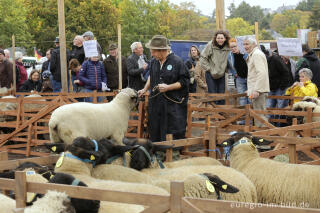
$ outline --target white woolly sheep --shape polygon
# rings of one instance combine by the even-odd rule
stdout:
[[[162,188],[169,192],[170,192],[170,180],[161,177],[153,176],[148,175],[130,168],[125,167],[116,165],[99,165],[93,169],[92,176],[99,179],[108,180],[118,180],[126,182],[139,183],[144,183],[154,185]],[[198,198],[217,199],[217,194],[209,192],[206,186],[206,181],[214,176],[213,174],[208,174],[204,175],[194,174],[181,175],[181,173],[177,174],[180,176],[179,180],[184,181],[184,195],[190,197]],[[212,185],[215,187],[217,192],[222,190],[216,184]],[[217,183],[219,181],[212,181],[213,183]],[[239,191],[237,190],[232,192],[235,193]],[[231,188],[234,186],[227,185]],[[231,191],[227,191],[229,192],[224,193],[231,193]]]
[[[61,155],[65,157],[60,157],[56,165],[55,172],[60,172],[70,174],[72,175],[86,184],[90,187],[102,189],[130,192],[139,192],[147,194],[164,195],[169,195],[168,192],[161,188],[147,184],[132,183],[128,183],[117,181],[112,181],[102,180],[91,177],[92,165],[84,162],[78,159],[73,158],[69,157],[71,153],[66,152]],[[136,205],[120,203],[116,203],[104,201],[100,203],[100,208],[99,212],[110,212],[129,213],[140,212],[145,208],[140,205]]]
[[[154,177],[163,178],[172,181],[183,181],[184,177],[189,175],[196,174],[208,173],[216,175],[224,181],[240,190],[239,192],[234,194],[224,193],[222,195],[223,200],[230,200],[244,202],[257,202],[257,194],[256,189],[253,183],[243,174],[229,167],[221,166],[208,166],[205,165],[201,166],[189,166],[167,169],[145,169],[141,171]]]
[[[296,103],[295,103],[292,108],[293,111],[307,111],[308,108],[311,108],[313,112],[320,112],[320,105],[319,107],[316,103],[310,102],[301,101]],[[305,123],[305,117],[303,116],[288,116],[289,120],[288,123],[290,124],[292,123],[292,119],[296,117],[298,121],[298,125],[299,124]],[[315,122],[320,121],[320,117],[314,117],[313,115],[312,120],[312,122]]]
[[[253,137],[248,133],[238,133],[222,143],[222,146],[232,147],[230,158],[230,166],[245,174],[255,185],[257,189],[258,202],[267,203],[283,204],[284,203],[294,203],[298,205],[306,202],[310,208],[320,208],[320,198],[319,200],[320,183],[319,179],[320,175],[320,167],[313,165],[287,164],[260,157],[259,153],[251,143],[265,145],[271,142]]]
[[[1,193],[0,194],[0,213],[9,213],[14,211],[12,210],[14,210],[16,206],[16,202],[12,198],[8,197]]]
[[[48,191],[45,195],[45,196],[35,201],[32,206],[28,207],[24,210],[24,213],[55,213],[59,212],[70,213],[74,213],[76,212],[74,208],[71,203],[70,199],[66,193],[62,192],[52,191]]]
[[[111,102],[102,104],[82,103],[75,103],[62,106],[55,110],[52,114],[49,123],[50,140],[54,143],[62,141],[67,144],[71,144],[76,137],[82,136],[97,140],[104,138],[112,137],[118,144],[121,144],[128,127],[128,123],[130,112],[137,102],[137,92],[129,88],[121,90],[121,91]]]

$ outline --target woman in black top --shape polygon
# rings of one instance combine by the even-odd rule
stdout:
[[[40,92],[42,87],[42,84],[40,78],[40,72],[37,70],[32,70],[28,79],[29,80],[26,80],[20,88],[19,91],[22,92]]]

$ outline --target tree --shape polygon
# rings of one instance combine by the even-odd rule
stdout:
[[[254,25],[251,25],[247,22],[241,18],[231,18],[233,19],[228,19],[226,23],[226,26],[231,36],[233,37],[245,35],[250,35],[254,34]]]
[[[308,27],[312,28],[314,31],[315,29],[315,31],[320,29],[320,2],[316,2],[318,3],[315,3],[312,9],[312,15],[311,15],[309,20]]]
[[[243,1],[244,2],[240,3],[238,7],[234,9],[232,7],[233,12],[230,11],[230,15],[229,18],[235,18],[240,17],[242,18],[250,24],[254,24],[256,22],[261,22],[262,18],[263,20],[264,15],[263,11],[260,6],[253,6],[251,7],[250,5]]]
[[[259,31],[259,40],[273,40],[273,38],[269,31],[268,31],[264,29],[263,29]]]
[[[311,11],[313,7],[316,2],[319,2],[319,0],[304,0],[300,2],[299,3],[296,8],[296,10],[307,11]]]
[[[16,46],[24,47],[27,48],[31,46],[32,38],[29,31],[27,26],[25,24],[27,17],[27,13],[22,1],[20,0],[0,0],[0,12],[1,16],[0,27],[0,47],[4,48],[11,47],[12,42],[11,39],[12,35],[14,34],[16,38]]]

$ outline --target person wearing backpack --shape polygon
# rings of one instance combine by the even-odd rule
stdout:
[[[304,68],[307,68],[311,70],[313,75],[312,79],[311,80],[319,89],[320,87],[320,63],[319,59],[316,55],[314,51],[309,48],[307,44],[303,44],[302,47],[303,57],[301,57],[298,61],[297,67],[295,75],[295,81],[299,81],[299,71]],[[320,91],[318,91],[318,96],[320,96]]]

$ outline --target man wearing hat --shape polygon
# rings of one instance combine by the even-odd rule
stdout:
[[[88,32],[85,32],[82,36],[85,41],[94,40],[94,34],[90,31],[86,31]],[[97,50],[99,54],[99,59],[100,61],[104,60],[102,58],[102,49],[99,43],[98,42],[97,40]]]
[[[150,49],[151,53],[154,58],[150,64],[150,75],[144,88],[138,91],[140,97],[142,95],[149,89],[151,89],[151,93],[149,97],[148,114],[148,125],[150,138],[153,142],[160,141],[166,141],[166,134],[173,134],[173,139],[180,139],[185,137],[187,121],[187,106],[189,86],[190,77],[189,72],[182,59],[170,52],[169,40],[165,37],[160,35],[155,35],[145,46]]]
[[[109,45],[109,56],[103,61],[107,78],[107,84],[111,91],[116,90],[119,88],[119,80],[118,61],[118,48],[117,44],[113,43]],[[123,55],[121,58],[122,64],[122,88],[126,88],[128,85],[128,79],[127,81],[128,76],[126,63],[126,59]]]
[[[50,71],[52,75],[52,84],[53,92],[61,92],[62,87],[61,82],[61,71],[60,52],[59,37],[56,37],[56,39],[54,41],[56,48],[52,50],[51,54],[50,63]],[[67,60],[67,64],[69,63],[70,57],[70,53],[68,49],[66,51]]]
[[[12,69],[13,71],[13,66],[11,62],[5,58],[5,53],[3,49],[0,49],[0,88],[5,87],[9,89],[13,83],[13,74]]]

